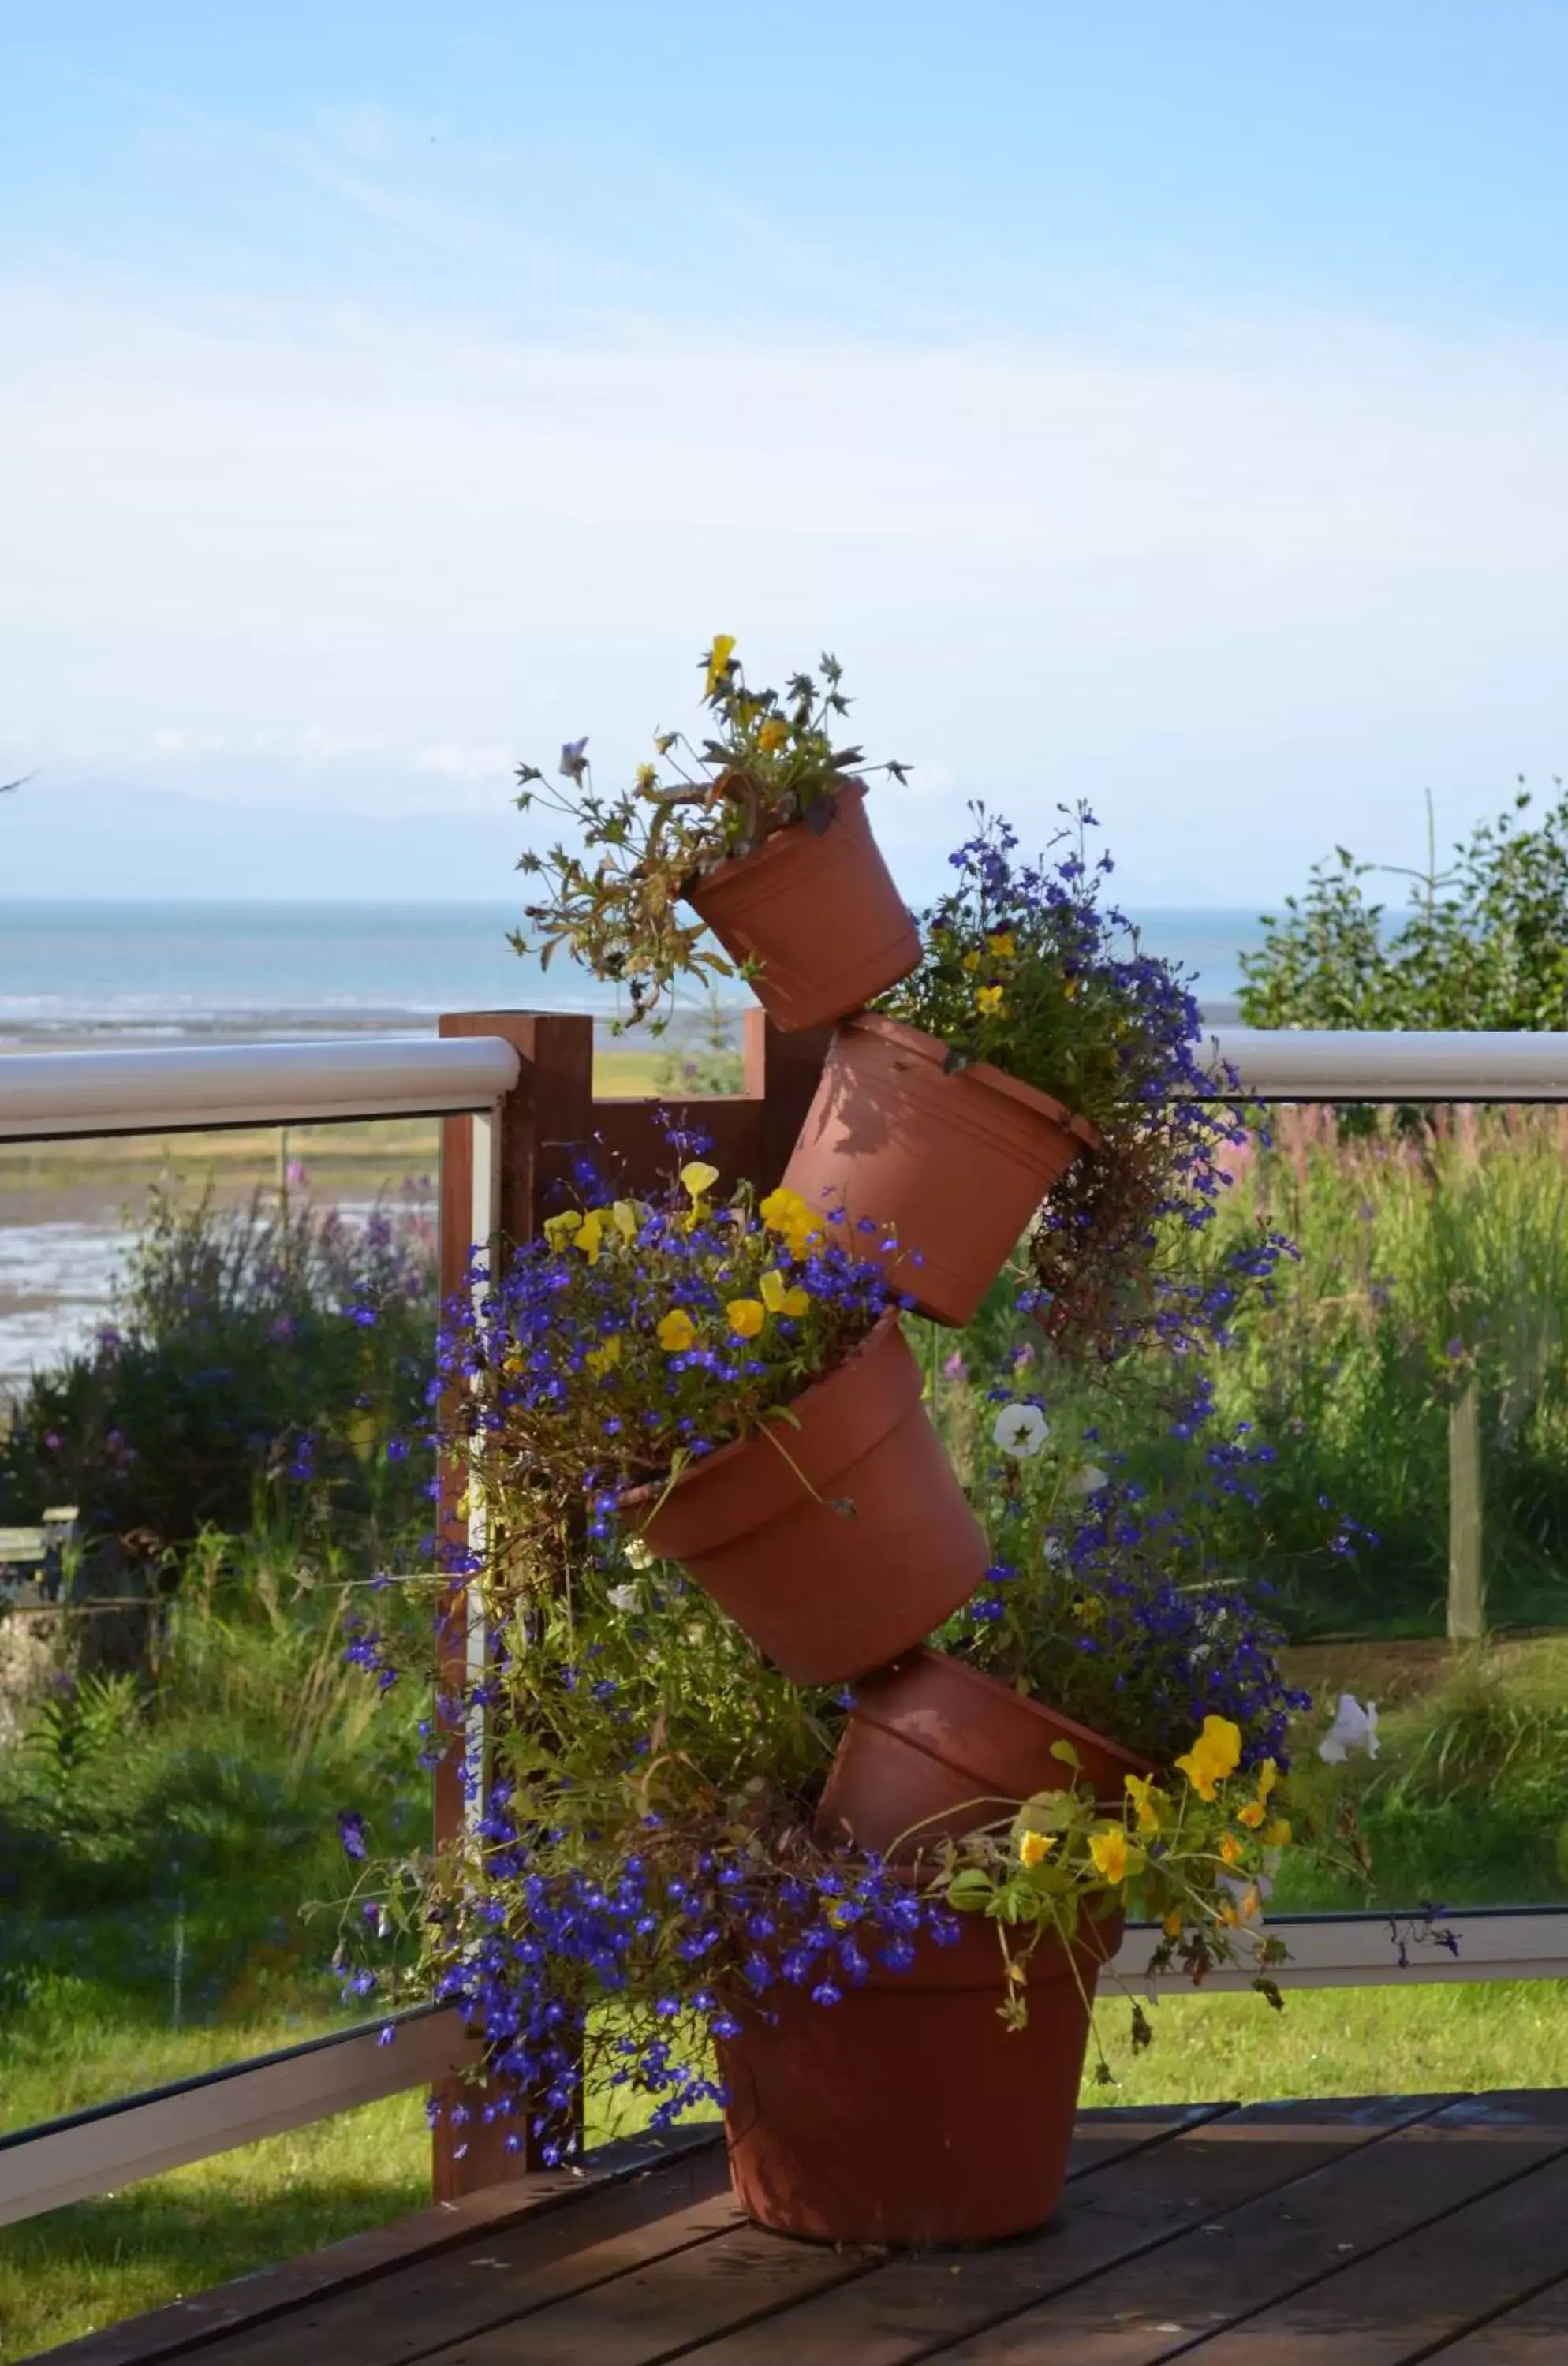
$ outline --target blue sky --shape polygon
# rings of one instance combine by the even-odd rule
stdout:
[[[764,678],[829,645],[847,664],[866,742],[918,767],[908,800],[881,800],[881,827],[912,893],[929,884],[973,794],[1043,829],[1058,800],[1089,794],[1143,903],[1270,901],[1337,838],[1394,861],[1418,848],[1428,786],[1446,836],[1568,763],[1561,652],[1568,619],[1568,299],[1559,134],[1568,86],[1568,7],[1522,5],[1107,6],[81,6],[0,9],[0,772],[39,768],[0,836],[0,895],[116,882],[96,816],[136,828],[172,887],[221,888],[225,810],[267,806],[307,849],[310,814],[429,816],[426,844],[465,848],[469,893],[504,894],[509,768],[586,729],[606,779],[690,709],[697,651],[726,628]],[[354,889],[353,831],[333,827],[320,891]],[[399,828],[397,861],[421,890],[420,828]]]

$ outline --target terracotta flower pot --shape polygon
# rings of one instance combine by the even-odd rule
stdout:
[[[840,1027],[784,1179],[816,1210],[842,1209],[851,1227],[869,1218],[879,1236],[893,1235],[903,1254],[897,1278],[926,1315],[959,1326],[971,1319],[1053,1184],[1084,1145],[1099,1144],[1097,1130],[1048,1097],[984,1062],[949,1076],[942,1042],[868,1011]],[[854,1244],[867,1255],[869,1234]]]
[[[947,1654],[921,1648],[857,1684],[855,1703],[824,1789],[817,1820],[824,1836],[883,1854],[907,1855],[995,1820],[1022,1798],[1083,1780],[1109,1805],[1123,1799],[1126,1774],[1148,1775],[1153,1763]],[[1051,1752],[1062,1739],[1071,1742],[1081,1761],[1078,1774]]]
[[[651,1485],[623,1498],[623,1510],[656,1552],[681,1563],[795,1683],[842,1682],[908,1650],[942,1622],[978,1585],[989,1560],[987,1544],[921,1403],[921,1376],[894,1313],[888,1313],[856,1353],[794,1403],[794,1419],[731,1444],[686,1470],[662,1498]]]
[[[751,855],[723,863],[687,890],[686,896],[732,959],[760,963],[752,987],[774,1024],[788,1032],[829,1024],[865,1004],[916,968],[921,953],[919,935],[873,836],[865,812],[863,783],[851,780],[840,793],[826,828],[818,832],[803,821],[768,838]]]
[[[768,1990],[774,2025],[749,2011],[739,2036],[718,2044],[732,2182],[742,2208],[761,2225],[825,2241],[923,2245],[992,2240],[1040,2226],[1056,2207],[1065,2180],[1096,1977],[1121,1940],[1120,1916],[1080,1932],[1077,1978],[1066,1950],[1043,1940],[1030,1967],[1027,2027],[1010,2032],[998,2014],[1003,1993],[997,1927],[979,1917],[964,1917],[958,1944],[943,1949],[923,1940],[910,1972],[879,1970],[826,2007],[799,1989]]]

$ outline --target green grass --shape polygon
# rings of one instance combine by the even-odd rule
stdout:
[[[429,2146],[421,2093],[397,2097],[0,2232],[0,2360],[9,2361],[417,2209],[429,2200]]]

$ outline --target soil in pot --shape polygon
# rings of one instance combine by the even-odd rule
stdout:
[[[794,1403],[792,1422],[776,1422],[689,1468],[667,1492],[649,1486],[623,1498],[622,1512],[656,1552],[680,1562],[795,1683],[840,1683],[908,1650],[941,1624],[980,1583],[989,1559],[987,1543],[922,1405],[920,1370],[893,1313],[888,1313],[857,1352]]]
[[[1127,1774],[1148,1775],[1152,1763],[948,1654],[922,1648],[856,1684],[854,1706],[825,1786],[818,1818],[819,1831],[837,1843],[847,1838],[864,1850],[904,1857],[997,1820],[1032,1794],[1084,1782],[1110,1807],[1122,1804]],[[1080,1761],[1077,1770],[1052,1753],[1059,1741],[1071,1743]]]
[[[769,1989],[775,2023],[749,2008],[740,2036],[718,2044],[732,2181],[740,2204],[759,2225],[824,2241],[923,2245],[993,2240],[1038,2227],[1054,2213],[1065,2180],[1097,1974],[1121,1940],[1120,1917],[1084,1929],[1076,1948],[1077,1977],[1066,1949],[1043,1939],[1030,1966],[1027,2027],[1010,2032],[998,2013],[1003,1997],[998,1930],[981,1917],[963,1917],[957,1944],[942,1949],[922,1939],[913,1969],[901,1975],[881,1968],[825,2008],[799,1988]]]
[[[970,1321],[1054,1183],[1081,1149],[1100,1141],[1094,1128],[1047,1096],[984,1062],[948,1075],[945,1047],[935,1039],[875,1013],[863,1012],[838,1028],[818,1090],[784,1177],[785,1185],[827,1214],[840,1210],[851,1228],[864,1219],[898,1245],[898,1281],[929,1317],[956,1326]]]
[[[723,863],[687,889],[686,897],[733,960],[759,964],[752,986],[774,1025],[789,1032],[828,1025],[875,997],[916,968],[920,956],[919,936],[873,836],[865,811],[863,782],[845,784],[821,830],[804,820],[769,837],[750,855]]]

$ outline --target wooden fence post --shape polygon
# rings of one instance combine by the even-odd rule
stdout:
[[[442,1143],[439,1274],[442,1304],[462,1288],[475,1238],[475,1210],[489,1210],[491,1256],[498,1270],[510,1244],[530,1240],[570,1182],[574,1156],[588,1150],[626,1191],[646,1196],[666,1178],[671,1163],[660,1115],[707,1132],[726,1186],[749,1179],[761,1194],[778,1183],[816,1087],[831,1031],[781,1036],[757,1009],[745,1021],[745,1087],[741,1095],[665,1103],[653,1099],[593,1099],[592,1020],[585,1017],[521,1012],[463,1013],[441,1018],[442,1036],[502,1036],[522,1060],[518,1081],[498,1112],[497,1136],[487,1144],[491,1172],[476,1193],[476,1120],[446,1118]],[[473,2115],[456,2131],[444,2110],[434,2133],[433,2198],[445,2202],[541,2166],[533,2139],[515,2119],[482,2124],[483,2090],[453,2079],[434,2090],[442,2105],[467,2101]],[[436,1651],[446,1690],[459,1688],[468,1662],[467,1591],[457,1580],[444,1601]],[[460,1832],[464,1813],[459,1739],[437,1765],[434,1786],[436,1842]],[[463,1470],[449,1465],[440,1473],[437,1533],[459,1544],[467,1533],[456,1509],[466,1486]],[[521,2151],[506,2152],[503,2137],[513,2130],[525,2135]]]
[[[1480,1383],[1472,1377],[1449,1408],[1450,1538],[1447,1634],[1451,1642],[1475,1642],[1483,1639],[1486,1631],[1483,1552],[1483,1539]]]

